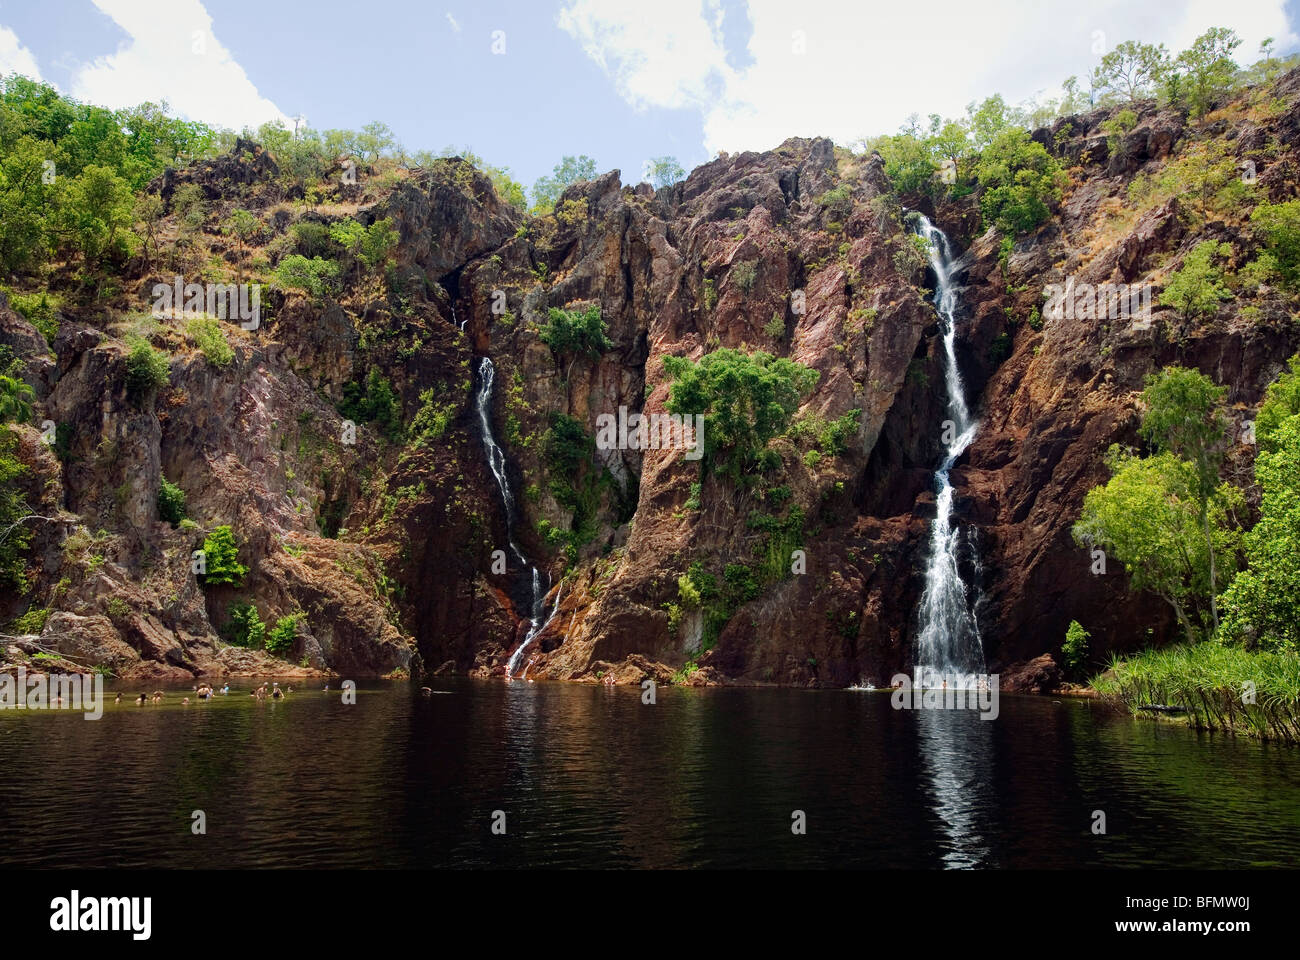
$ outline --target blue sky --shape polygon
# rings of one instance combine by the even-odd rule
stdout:
[[[73,96],[114,107],[165,97],[179,113],[236,128],[274,117],[304,116],[313,127],[358,127],[376,118],[388,123],[408,150],[467,146],[530,185],[564,154],[589,154],[602,170],[620,168],[625,182],[637,182],[648,158],[671,153],[689,170],[722,150],[765,149],[792,135],[824,134],[846,143],[858,136],[893,131],[911,112],[959,114],[967,102],[998,90],[1013,102],[1057,90],[1065,75],[1085,75],[1106,48],[1129,37],[1163,43],[1177,51],[1210,25],[1231,26],[1245,39],[1237,60],[1252,62],[1260,39],[1274,35],[1280,53],[1299,48],[1300,0],[1162,0],[1157,5],[1114,1],[935,0],[910,4],[839,0],[553,0],[477,2],[359,0],[300,3],[236,0],[0,0],[0,70],[36,74]]]

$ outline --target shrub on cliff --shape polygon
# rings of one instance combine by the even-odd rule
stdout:
[[[1279,275],[1286,284],[1294,286],[1300,283],[1300,200],[1292,200],[1284,203],[1272,204],[1267,202],[1259,204],[1252,213],[1251,222],[1256,234],[1264,245],[1266,252],[1260,259],[1268,258],[1268,267]]]
[[[265,638],[266,628],[255,606],[247,602],[241,602],[230,606],[228,623],[221,630],[223,638],[232,645],[241,647],[262,648]]]
[[[126,362],[126,380],[129,393],[137,399],[145,396],[168,383],[170,374],[168,357],[140,336],[132,336],[127,339],[129,350]]]
[[[549,346],[557,356],[570,358],[564,379],[568,380],[574,362],[581,357],[595,358],[613,346],[606,333],[607,327],[602,317],[599,304],[593,304],[584,310],[566,310],[553,307],[548,310],[548,322],[540,330],[540,339]]]
[[[298,627],[305,615],[299,612],[279,618],[273,628],[266,634],[265,649],[274,656],[283,658],[292,652],[298,631]]]
[[[759,352],[749,355],[727,347],[705,355],[697,363],[681,357],[664,357],[664,371],[672,382],[667,407],[670,413],[686,416],[705,415],[704,436],[698,439],[703,448],[702,468],[744,483],[748,474],[772,465],[768,442],[786,430],[794,413],[819,380],[818,372],[791,360]]]
[[[340,271],[336,262],[318,257],[307,258],[298,254],[293,254],[283,258],[274,270],[274,285],[283,290],[305,292],[315,298],[320,298],[333,291],[336,287]]]
[[[1057,163],[1040,143],[1033,141],[1024,129],[1010,128],[999,132],[975,163],[975,177],[984,192],[980,202],[985,226],[995,225],[1006,235],[1027,233],[1050,217],[1052,206],[1060,201],[1063,176]]]
[[[175,526],[187,517],[187,505],[185,492],[182,488],[162,477],[157,497],[157,502],[160,518]]]
[[[205,539],[202,548],[204,555],[204,581],[206,585],[240,585],[249,569],[238,561],[238,545],[229,524],[216,527]]]

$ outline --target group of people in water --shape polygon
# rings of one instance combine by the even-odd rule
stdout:
[[[278,682],[264,683],[250,692],[250,696],[260,700],[268,699],[277,700],[282,699],[293,692],[292,685],[281,688]],[[209,684],[205,683],[191,687],[196,700],[209,700],[217,694],[225,696],[231,692],[228,682],[218,689]],[[141,693],[134,699],[136,706],[142,706],[151,703],[157,704],[163,702],[164,694],[162,690],[155,690],[151,694]],[[117,692],[114,703],[120,704],[123,699],[122,693]],[[187,696],[182,699],[182,705],[189,705],[192,699]],[[328,685],[323,689],[328,690]]]

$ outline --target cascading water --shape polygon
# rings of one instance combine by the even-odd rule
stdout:
[[[530,628],[524,639],[507,663],[506,674],[508,678],[514,673],[523,652],[536,634],[550,622],[550,617],[545,623],[541,622],[545,596],[550,584],[548,576],[547,590],[542,589],[541,575],[537,567],[529,562],[513,537],[517,518],[515,501],[508,478],[504,453],[494,439],[491,424],[491,403],[496,369],[486,355],[480,359],[478,371],[480,384],[476,397],[476,407],[480,423],[483,443],[489,467],[501,493],[506,514],[507,539],[510,549],[521,564],[530,567],[531,581]],[[558,606],[558,597],[551,614],[552,619]]]
[[[972,443],[979,425],[968,409],[955,349],[957,294],[953,281],[954,263],[948,238],[924,216],[915,212],[917,234],[928,242],[928,258],[937,282],[933,300],[941,323],[948,419],[943,426],[944,459],[935,474],[936,514],[932,529],[919,617],[917,672],[921,677],[942,673],[951,684],[954,676],[970,675],[984,670],[984,653],[969,589],[962,578],[959,562],[961,531],[952,522],[954,492],[950,480],[951,467]]]

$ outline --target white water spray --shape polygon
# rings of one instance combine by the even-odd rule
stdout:
[[[935,474],[936,508],[925,575],[925,587],[920,606],[917,669],[923,676],[936,672],[950,677],[984,671],[984,656],[970,591],[961,576],[959,565],[960,530],[952,524],[953,490],[950,480],[951,467],[972,443],[979,425],[969,413],[955,350],[957,293],[952,278],[955,266],[947,236],[918,212],[916,232],[928,242],[928,259],[936,277],[934,303],[940,320],[945,357],[944,368],[949,422],[944,423],[944,459]]]

